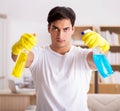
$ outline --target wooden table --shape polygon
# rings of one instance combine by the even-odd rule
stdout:
[[[0,91],[0,111],[24,111],[26,108],[27,107],[30,105],[35,105],[36,103],[36,97],[35,92],[24,93],[20,93],[16,94],[17,93],[12,93],[9,91]]]

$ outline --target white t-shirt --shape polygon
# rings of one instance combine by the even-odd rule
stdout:
[[[92,70],[90,69],[86,60],[86,55],[91,51],[87,49],[83,49],[79,47],[72,46],[69,52],[68,52],[64,55],[58,54],[60,53],[55,52],[48,46],[44,48],[36,47],[33,50],[34,55],[34,59],[32,64],[30,68],[32,74],[36,89],[37,103],[37,111],[88,111],[87,104],[87,93],[89,89],[89,85],[91,77],[91,72]]]

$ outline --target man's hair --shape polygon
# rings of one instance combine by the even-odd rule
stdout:
[[[48,25],[51,25],[51,23],[57,20],[66,19],[70,19],[72,25],[73,27],[75,22],[76,16],[74,11],[72,11],[74,10],[69,7],[56,6],[55,8],[54,6],[53,10],[52,8],[48,14],[48,19],[47,17]]]

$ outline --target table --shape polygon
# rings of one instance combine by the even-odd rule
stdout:
[[[35,92],[20,93],[12,93],[9,91],[0,91],[0,111],[24,111],[26,108],[27,107],[30,105],[35,105],[36,103],[36,96]]]

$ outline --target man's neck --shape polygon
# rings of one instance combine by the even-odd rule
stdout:
[[[58,53],[63,55],[67,53],[67,51],[68,53],[71,48],[71,45],[67,46],[68,47],[64,47],[58,48],[60,47],[54,47],[51,45],[50,44],[50,48],[54,51]]]

